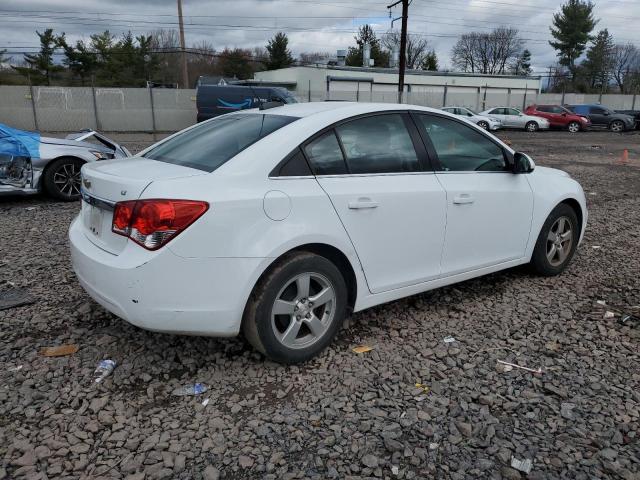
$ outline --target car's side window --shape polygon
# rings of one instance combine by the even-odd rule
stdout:
[[[311,141],[304,149],[306,155],[315,175],[334,175],[347,173],[346,167],[340,146],[333,130],[332,130]]]
[[[281,177],[285,177],[308,176],[313,175],[301,150],[298,148],[288,156],[285,160],[270,176]]]
[[[349,172],[353,174],[367,174],[413,172],[420,170],[420,164],[413,143],[401,114],[383,114],[381,115],[369,116],[347,122],[336,127],[336,132],[342,144],[344,151]]]
[[[471,127],[446,118],[429,115],[417,115],[418,126],[431,141],[442,167],[444,171],[505,171],[509,168],[502,148],[484,135]]]
[[[546,113],[551,113],[551,108],[546,106],[538,106],[537,109],[538,111]]]
[[[495,108],[488,113],[490,114],[499,115],[503,115],[504,113],[504,109],[500,108]]]
[[[518,110],[511,108],[506,110],[508,110],[508,115],[513,115],[517,116],[521,114],[520,113]]]

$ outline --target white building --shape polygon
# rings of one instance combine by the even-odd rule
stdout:
[[[529,77],[505,75],[488,75],[464,73],[437,72],[418,70],[408,70],[405,75],[405,87],[404,102],[435,107],[454,105],[466,106],[475,109],[497,105],[520,107],[533,100],[543,87],[541,77]],[[346,100],[392,102],[397,101],[398,95],[397,89],[398,75],[397,69],[318,65],[293,67],[269,71],[257,72],[253,80],[245,83],[280,85],[291,89],[301,101]]]

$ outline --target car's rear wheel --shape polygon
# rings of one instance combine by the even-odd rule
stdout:
[[[538,131],[539,127],[538,123],[534,121],[529,121],[525,126],[525,130],[530,132],[534,132]]]
[[[43,180],[45,192],[57,199],[65,201],[73,201],[79,199],[81,195],[81,178],[80,171],[84,162],[76,158],[66,157],[55,160],[46,167]]]
[[[477,124],[479,127],[485,130],[489,130],[489,124],[485,121],[479,121]]]
[[[572,133],[576,133],[580,131],[580,124],[577,122],[570,122],[567,127],[568,131]]]
[[[543,225],[535,246],[531,262],[533,267],[539,274],[547,276],[557,275],[564,271],[574,255],[580,235],[577,215],[573,208],[566,204],[559,204],[551,213]]]
[[[624,124],[622,121],[616,120],[610,123],[610,130],[617,133],[625,131],[624,130]]]
[[[251,345],[273,360],[284,363],[299,363],[310,359],[322,351],[333,339],[343,322],[346,313],[347,299],[347,286],[339,269],[329,260],[321,256],[307,252],[293,252],[283,257],[261,280],[254,290],[245,309],[242,325],[244,335]]]

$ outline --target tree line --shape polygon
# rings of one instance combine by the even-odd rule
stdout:
[[[168,84],[178,84],[182,52],[177,31],[162,29],[138,36],[127,33],[117,37],[108,31],[91,35],[88,41],[69,42],[64,33],[56,35],[51,28],[37,33],[41,45],[38,53],[24,55],[23,65],[12,68],[31,83],[50,85],[54,79],[56,84],[134,87],[147,85],[147,81]],[[552,18],[550,46],[556,50],[558,63],[549,67],[549,91],[569,90],[581,93],[617,91],[627,93],[640,91],[640,50],[632,43],[616,43],[606,27],[593,34],[599,20],[594,17],[592,0],[567,0]],[[203,75],[217,75],[234,79],[251,79],[255,72],[297,65],[332,63],[326,53],[316,52],[301,53],[295,60],[289,49],[289,38],[281,32],[270,39],[264,47],[215,49],[211,43],[203,41],[186,49],[188,72],[192,88],[197,78]],[[451,63],[454,71],[483,74],[527,76],[533,74],[531,53],[516,27],[498,27],[489,32],[472,31],[461,35],[451,50]],[[348,48],[345,63],[349,66],[363,66],[364,51],[368,47],[373,66],[386,68],[397,65],[392,53],[399,50],[400,36],[398,31],[391,31],[378,37],[370,25],[362,25],[354,37],[355,44]],[[408,69],[440,70],[441,66],[435,51],[422,34],[408,34],[405,62]],[[0,63],[7,62],[6,51],[0,51]],[[1,72],[0,83],[7,83]],[[62,55],[62,62],[55,55]]]

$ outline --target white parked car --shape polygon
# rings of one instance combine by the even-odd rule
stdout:
[[[480,115],[468,108],[464,107],[444,107],[442,110],[462,117],[476,124],[485,130],[496,131],[502,127],[501,121],[487,116]]]
[[[543,275],[560,274],[571,260],[585,230],[587,211],[582,187],[565,172],[536,166],[527,155],[515,152],[488,132],[457,117],[438,110],[407,105],[326,102],[298,104],[228,114],[188,128],[128,159],[88,164],[82,168],[83,199],[81,212],[69,230],[73,267],[82,286],[102,306],[131,323],[149,330],[213,336],[234,336],[241,331],[259,351],[279,362],[300,362],[315,356],[331,342],[348,313],[528,262]]]
[[[501,121],[503,127],[506,128],[523,129],[530,132],[534,132],[540,130],[547,130],[550,128],[550,124],[548,120],[541,117],[528,115],[523,113],[517,109],[509,107],[496,107],[481,112],[480,115],[487,116]]]

